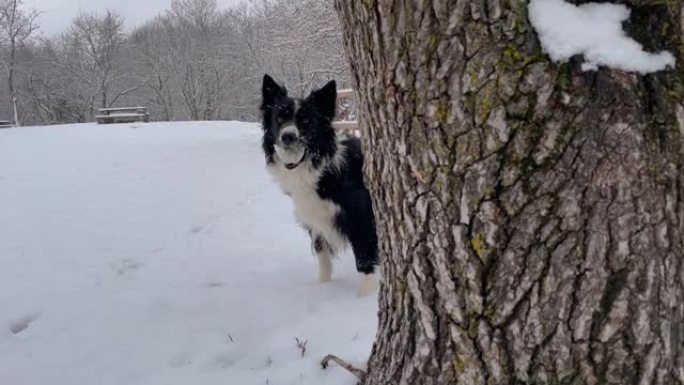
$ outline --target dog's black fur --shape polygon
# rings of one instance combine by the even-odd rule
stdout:
[[[343,246],[331,238],[338,236],[346,244],[350,244],[355,255],[357,272],[368,274],[373,273],[378,262],[377,238],[372,205],[369,193],[364,184],[362,171],[363,157],[359,138],[339,138],[332,126],[336,105],[336,83],[332,81],[303,99],[296,99],[287,95],[287,89],[277,84],[270,76],[264,75],[262,89],[263,145],[267,166],[288,195],[295,201],[295,205],[307,205],[311,207],[300,207],[301,211],[316,210],[319,206],[331,208],[330,227],[338,234],[332,234],[321,227],[327,227],[319,221],[298,218],[311,235],[314,248],[318,254],[326,250],[333,255]],[[318,218],[319,211],[307,215]],[[283,160],[281,155],[294,159]]]

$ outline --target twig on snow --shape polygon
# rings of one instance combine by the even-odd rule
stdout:
[[[299,349],[301,353],[301,356],[304,357],[306,351],[306,347],[308,342],[308,340],[303,340],[302,342],[299,338],[295,337],[295,340]]]
[[[334,362],[354,375],[361,381],[363,382],[366,376],[366,372],[353,366],[347,362],[334,355],[330,354],[325,356],[321,362],[321,367],[326,370],[330,361]]]

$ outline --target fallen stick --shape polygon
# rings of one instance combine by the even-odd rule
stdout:
[[[353,374],[361,381],[365,380],[366,372],[360,369],[356,368],[350,364],[336,356],[331,354],[329,354],[322,359],[321,364],[322,368],[326,370],[329,365],[329,362],[332,361]]]

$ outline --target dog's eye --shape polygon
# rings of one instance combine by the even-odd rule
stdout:
[[[305,119],[301,122],[304,124],[308,124],[309,123],[309,119]]]
[[[277,121],[279,124],[283,124],[284,123],[284,119],[283,117],[279,117],[278,116]]]

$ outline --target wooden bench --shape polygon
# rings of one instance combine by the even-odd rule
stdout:
[[[122,123],[143,122],[149,122],[149,114],[146,107],[141,107],[136,107],[103,108],[98,110],[100,114],[95,117],[98,124]]]
[[[337,95],[338,109],[337,116],[339,120],[333,122],[333,127],[337,130],[348,135],[353,136],[360,137],[359,125],[357,119],[357,110],[353,90],[351,89],[337,90]]]
[[[14,127],[14,123],[13,125],[12,122],[8,120],[0,120],[0,128],[9,128]]]

